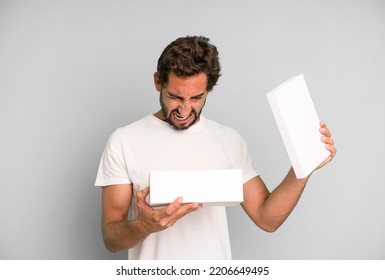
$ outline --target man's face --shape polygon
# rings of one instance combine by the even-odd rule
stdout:
[[[205,104],[207,93],[206,89],[207,85],[207,75],[204,73],[200,73],[194,76],[188,77],[179,77],[172,73],[169,74],[167,85],[163,86],[159,83],[156,72],[154,76],[155,81],[155,85],[160,94],[160,99],[161,111],[155,114],[157,117],[167,121],[170,125],[179,130],[187,129],[198,121],[202,110]]]

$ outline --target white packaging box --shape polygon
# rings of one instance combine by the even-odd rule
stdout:
[[[243,193],[242,170],[238,169],[227,169],[223,170],[189,170],[155,171],[150,171],[150,185],[149,204],[152,206],[160,206],[169,204],[179,197],[183,197],[183,203],[197,202],[205,205],[216,206],[232,206],[243,202]]]
[[[301,74],[291,78],[268,93],[267,97],[286,149],[297,178],[303,178],[307,176],[324,160],[330,155],[321,139],[319,120],[317,113],[309,92],[303,75]]]

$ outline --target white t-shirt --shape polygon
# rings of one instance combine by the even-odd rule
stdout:
[[[132,184],[134,193],[131,203],[131,208],[133,219],[137,216],[135,197],[137,191],[149,186],[149,174],[151,170],[181,170],[224,169],[243,169],[243,182],[245,183],[258,174],[245,143],[238,133],[233,129],[207,119],[201,116],[199,121],[187,130],[176,130],[167,123],[153,116],[149,115],[125,127],[117,129],[111,136],[102,156],[95,184],[97,186],[105,186],[117,184]],[[129,259],[231,259],[231,252],[225,207],[219,206],[205,206],[200,209],[185,216],[170,228],[150,235],[140,244],[129,250]]]

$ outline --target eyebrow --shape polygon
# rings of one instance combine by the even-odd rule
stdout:
[[[183,97],[178,95],[179,94],[168,92],[168,95],[174,98],[184,99]],[[194,98],[198,98],[201,97],[206,94],[205,92],[203,93],[201,93],[190,97],[190,99]]]

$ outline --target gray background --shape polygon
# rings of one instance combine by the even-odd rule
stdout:
[[[114,130],[158,109],[158,97],[152,82],[158,56],[165,46],[176,37],[195,34],[208,36],[219,48],[223,71],[219,84],[209,97],[204,113],[208,117],[234,127],[243,135],[267,185],[272,190],[288,171],[290,164],[265,95],[268,91],[293,75],[304,73],[319,115],[331,128],[339,152],[331,164],[313,175],[297,207],[287,221],[276,233],[268,234],[255,227],[239,207],[227,208],[234,259],[385,259],[385,192],[383,175],[385,150],[384,143],[385,63],[385,2],[372,0],[352,1],[223,1],[155,1],[4,1],[0,3],[0,163],[1,181],[0,204],[0,259],[126,259],[127,252],[111,254],[103,246],[100,229],[101,211],[101,191],[93,186],[100,157],[108,137]]]

